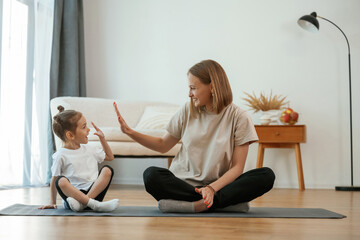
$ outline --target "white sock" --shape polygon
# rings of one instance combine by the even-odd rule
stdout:
[[[115,199],[104,202],[100,202],[96,200],[90,198],[88,204],[86,205],[95,211],[102,212],[109,212],[114,210],[118,207],[118,203],[119,199]]]
[[[249,203],[247,202],[242,202],[244,203],[240,203],[233,205],[227,206],[229,207],[215,209],[215,211],[220,212],[243,212],[245,213],[249,211],[250,207],[249,208]]]
[[[158,202],[158,206],[161,211],[165,213],[169,212],[176,213],[174,212],[183,213],[194,213],[195,211],[194,203],[192,202],[183,201],[168,199],[163,199]]]
[[[86,206],[82,204],[75,199],[71,197],[69,197],[68,196],[67,201],[71,209],[72,210],[76,212],[82,211]]]

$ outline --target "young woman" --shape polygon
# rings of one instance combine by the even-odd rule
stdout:
[[[232,103],[232,93],[228,79],[224,70],[218,63],[212,60],[206,60],[192,66],[187,73],[189,89],[190,102],[186,103],[172,118],[167,127],[167,133],[162,138],[145,135],[135,131],[129,127],[121,116],[115,103],[114,105],[122,131],[136,141],[144,146],[159,152],[166,152],[181,140],[182,146],[172,163],[169,170],[157,167],[150,167],[143,173],[146,190],[159,202],[159,209],[164,212],[198,212],[217,209],[239,211],[248,211],[247,203],[269,191],[273,186],[275,176],[272,170],[268,168],[253,169],[247,172],[243,172],[250,144],[258,140],[254,126],[248,113]]]
[[[50,185],[51,193],[51,204],[42,206],[38,209],[53,209],[57,208],[56,201],[56,189],[62,198],[64,207],[72,209],[74,211],[81,211],[88,207],[96,211],[112,211],[116,209],[118,205],[118,199],[114,199],[106,202],[102,202],[109,187],[114,173],[112,168],[107,165],[103,166],[98,172],[98,164],[104,161],[112,161],[114,157],[102,131],[93,123],[92,124],[96,131],[94,134],[98,136],[103,148],[98,150],[87,145],[89,130],[85,117],[79,112],[72,110],[64,110],[63,106],[58,106],[59,113],[54,117],[53,128],[54,133],[63,141],[64,147],[60,148],[53,154],[52,177]]]

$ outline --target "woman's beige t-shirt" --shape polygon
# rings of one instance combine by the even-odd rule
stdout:
[[[252,143],[258,140],[257,134],[251,118],[249,114],[234,104],[229,105],[218,114],[212,113],[205,110],[200,113],[197,118],[190,117],[190,102],[187,102],[172,118],[167,127],[167,131],[176,138],[181,139],[182,146],[179,152],[175,157],[170,167],[170,171],[177,177],[185,181],[194,186],[203,186],[214,182],[230,169],[234,147],[240,145],[247,143]]]

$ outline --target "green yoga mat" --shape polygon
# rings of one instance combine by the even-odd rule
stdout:
[[[251,207],[248,213],[224,212],[214,212],[192,213],[162,213],[157,207],[149,206],[119,206],[114,212],[96,212],[92,211],[76,212],[60,207],[57,209],[53,209],[39,210],[37,205],[14,204],[0,211],[0,215],[15,216],[99,216],[126,217],[210,217],[233,218],[299,218],[338,219],[345,218],[346,216],[327,210],[319,208],[282,208],[260,207]]]

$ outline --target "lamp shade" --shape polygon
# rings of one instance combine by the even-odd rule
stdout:
[[[317,15],[316,12],[314,12],[309,15],[305,15],[298,19],[300,20],[296,21],[298,22],[299,26],[308,31],[313,32],[317,32],[319,29],[319,23],[317,19],[316,20]]]

